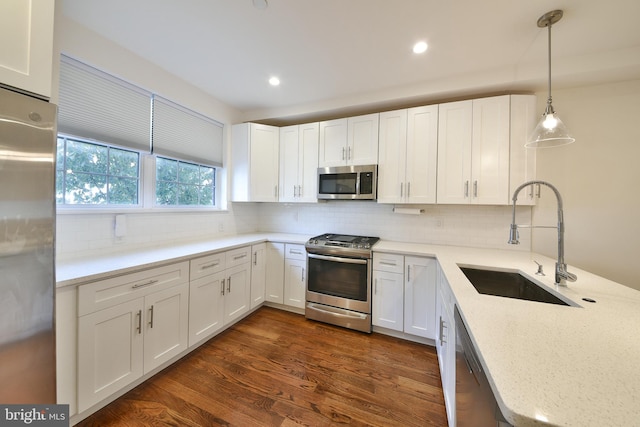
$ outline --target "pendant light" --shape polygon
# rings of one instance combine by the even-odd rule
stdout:
[[[533,132],[524,146],[534,148],[541,148],[561,146],[574,142],[575,140],[568,132],[564,124],[560,119],[552,106],[551,85],[551,27],[561,19],[563,15],[563,10],[553,10],[545,14],[538,19],[537,26],[540,28],[548,27],[548,97],[545,111]]]

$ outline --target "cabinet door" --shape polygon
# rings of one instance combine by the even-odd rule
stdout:
[[[509,142],[510,134],[510,100],[509,95],[478,99],[473,101],[472,173],[471,194],[471,201],[475,204],[485,204],[504,205],[509,204],[509,176],[510,146]]]
[[[2,49],[0,49],[0,82],[47,98],[51,97],[54,20],[54,1],[2,0],[0,4],[0,40],[2,40]]]
[[[188,347],[189,285],[186,283],[178,286],[151,294],[145,297],[145,321],[144,344],[144,373],[147,373],[179,354]]]
[[[82,412],[98,402],[114,393],[143,375],[143,320],[143,299],[139,298],[80,317],[78,323],[78,412]]]
[[[437,177],[437,204],[470,204],[471,178],[472,118],[472,100],[439,104],[438,125],[438,154]]]
[[[276,127],[252,123],[250,126],[250,201],[259,202],[273,202],[278,201],[279,161],[279,129]]]
[[[412,204],[430,204],[436,202],[438,137],[438,105],[412,108],[408,109],[407,126],[406,161],[406,181],[404,190],[405,202]]]
[[[320,122],[319,127],[319,167],[329,167],[347,165],[347,137],[348,119],[337,119],[328,121]]]
[[[250,284],[250,264],[246,263],[231,268],[225,271],[226,275],[226,280],[224,300],[224,325],[228,324],[239,318],[245,313],[249,311],[251,303]]]
[[[535,95],[511,95],[510,151],[510,178],[509,203],[511,203],[511,198],[516,188],[525,182],[536,179],[536,149],[530,149],[523,146],[536,125],[537,115],[535,110],[536,106],[536,99]],[[517,203],[520,205],[535,205],[538,195],[535,187],[531,186],[522,191],[519,195]]]
[[[284,303],[284,257],[285,245],[282,243],[278,243],[268,242],[266,255],[267,259],[266,272],[267,282],[266,280],[265,300],[271,302],[282,304]]]
[[[266,243],[257,244],[252,246],[251,280],[251,303],[250,307],[253,309],[264,302],[265,298],[266,270]]]
[[[374,270],[373,275],[372,317],[372,325],[379,326],[398,331],[403,331],[403,275],[384,271],[378,271]]]
[[[380,113],[379,118],[379,151],[378,174],[378,195],[377,199],[378,203],[403,203],[406,192],[406,169],[407,155],[406,151],[407,137],[407,110],[397,110],[388,112]],[[423,159],[416,159],[417,162]]]
[[[285,259],[285,275],[284,298],[284,304],[294,307],[301,308],[305,308],[306,294],[306,260],[292,259]]]
[[[298,161],[299,165],[298,178],[298,185],[299,183],[297,202],[317,202],[317,190],[318,180],[317,171],[318,167],[319,137],[319,123],[312,123],[299,126],[299,140]]]
[[[378,163],[378,144],[379,122],[379,113],[372,114],[348,118],[348,130],[347,151],[346,156],[348,165],[369,165]]]
[[[209,337],[223,326],[224,302],[223,294],[225,290],[223,281],[226,277],[224,271],[190,281],[189,310],[189,346],[192,346]]]
[[[437,263],[434,259],[418,257],[405,256],[404,301],[404,332],[423,337],[435,339],[436,335],[435,326]]]
[[[299,184],[299,125],[284,127],[280,129],[280,187],[279,202],[293,202],[297,201],[297,197]]]

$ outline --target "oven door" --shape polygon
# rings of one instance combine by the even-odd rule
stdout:
[[[307,286],[306,299],[310,302],[314,302],[367,314],[371,314],[371,260],[367,259],[351,258],[313,254],[308,254],[307,261]]]

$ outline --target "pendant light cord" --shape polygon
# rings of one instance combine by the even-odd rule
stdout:
[[[552,24],[549,22],[547,26],[548,28],[548,96],[547,103],[546,114],[553,114],[554,112],[552,105],[551,78],[551,30]]]

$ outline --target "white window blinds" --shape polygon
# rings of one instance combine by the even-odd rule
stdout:
[[[220,123],[187,109],[158,96],[154,96],[153,108],[152,145],[154,154],[185,160],[212,166],[223,166],[223,125]]]
[[[141,151],[150,152],[151,93],[101,71],[62,55],[60,73],[58,131],[76,136],[119,145]]]

